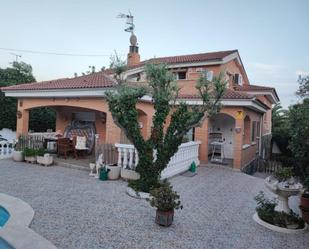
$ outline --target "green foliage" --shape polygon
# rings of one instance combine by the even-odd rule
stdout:
[[[56,120],[56,114],[55,110],[52,109],[47,107],[42,107],[40,108],[31,109],[30,111],[29,118],[29,130],[32,130],[36,132],[46,132],[48,128],[49,129],[55,130]]]
[[[39,156],[45,156],[43,155],[48,152],[47,151],[45,148],[38,148],[40,149],[36,150],[36,155]]]
[[[174,192],[173,189],[170,183],[166,180],[164,180],[160,185],[159,187],[155,188],[150,191],[150,195],[153,196],[149,199],[147,199],[152,207],[156,207],[159,211],[172,211],[175,209],[182,209],[183,207],[181,204],[180,197],[175,190]]]
[[[286,181],[292,177],[293,175],[293,168],[291,167],[285,167],[279,170],[275,173],[275,177],[281,182]]]
[[[272,110],[272,141],[276,141],[277,144],[280,150],[283,154],[287,156],[291,156],[291,152],[288,148],[288,142],[290,137],[289,130],[288,116],[289,112],[286,110],[282,109],[282,106],[278,103],[277,105],[276,103]]]
[[[297,92],[297,95],[300,95],[298,96],[308,98],[309,96],[309,75],[305,76],[299,76],[298,82],[299,84],[299,88]]]
[[[297,160],[297,165],[301,173],[302,180],[309,172],[309,98],[304,99],[303,103],[294,105],[289,108],[289,128],[290,134],[289,147],[293,153],[293,157]]]
[[[110,66],[109,68],[114,70],[116,81],[117,79],[119,83],[122,83],[123,79],[122,81],[121,75],[126,69],[127,67],[126,62],[121,59],[119,55],[118,55],[116,51],[115,50],[115,54],[110,56]]]
[[[0,87],[10,86],[18,84],[34,82],[35,80],[32,74],[32,68],[30,65],[23,62],[14,62],[12,66],[5,69],[0,68]],[[16,102],[17,102],[15,98],[5,97],[4,93],[0,89],[0,129],[4,128],[8,128],[14,130],[16,129],[16,113],[17,107]]]
[[[36,81],[32,73],[32,66],[23,62],[13,62],[12,66],[5,69],[0,69],[0,87],[10,86],[12,85],[28,83],[34,82]],[[30,111],[29,129],[36,131],[45,131],[48,129],[55,129],[55,112],[48,108],[38,108]],[[17,102],[15,98],[5,97],[4,93],[0,90],[0,129],[5,128],[16,130],[16,118]]]
[[[309,175],[307,175],[303,182],[303,187],[305,188],[306,192],[309,192]]]
[[[268,223],[281,227],[286,228],[290,225],[297,225],[299,226],[295,229],[300,229],[304,228],[304,221],[296,214],[292,211],[288,214],[284,212],[279,212],[274,210],[277,204],[276,200],[272,199],[272,200],[265,198],[264,194],[262,191],[255,197],[255,201],[256,200],[258,205],[256,209],[259,218]]]
[[[35,149],[26,147],[23,151],[24,156],[27,157],[35,157],[37,154],[37,150]]]
[[[225,90],[226,84],[221,73],[212,81],[208,81],[205,77],[201,77],[198,81],[196,87],[204,104],[197,106],[190,106],[184,103],[176,103],[178,89],[171,74],[166,65],[154,65],[150,64],[146,66],[146,73],[150,91],[147,91],[145,88],[133,87],[122,85],[117,92],[111,92],[107,93],[107,100],[115,123],[122,129],[129,140],[133,143],[139,154],[139,162],[135,170],[141,175],[140,179],[130,185],[137,190],[147,192],[152,188],[158,185],[160,174],[169,162],[171,157],[177,152],[178,148],[182,141],[184,136],[190,129],[199,125],[203,122],[204,118],[208,117],[219,110],[220,105],[219,101]],[[147,93],[151,96],[155,112],[152,121],[153,124],[150,138],[146,140],[141,135],[138,123],[138,112],[136,106],[137,102]],[[172,117],[165,134],[164,128],[168,115]],[[157,153],[156,160],[154,160],[153,153],[155,149]]]

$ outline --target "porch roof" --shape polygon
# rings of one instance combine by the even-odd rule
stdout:
[[[88,75],[81,76],[73,78],[66,78],[48,81],[37,82],[25,84],[15,85],[1,88],[1,90],[5,91],[34,90],[46,90],[69,89],[76,89],[99,88],[109,88],[118,84],[112,77],[107,75],[102,72],[93,73]]]
[[[232,90],[227,88],[223,96],[223,99],[254,99],[254,95],[249,94],[245,92],[241,92]],[[179,99],[200,99],[201,97],[197,94],[179,94]]]

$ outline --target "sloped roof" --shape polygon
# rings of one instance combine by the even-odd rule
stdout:
[[[22,84],[5,87],[1,88],[1,90],[41,90],[64,89],[70,89],[93,88],[106,88],[115,86],[117,83],[113,78],[107,75],[102,72],[93,73],[88,75],[71,78],[58,79],[56,80],[38,82],[26,84]]]
[[[234,84],[236,85],[233,86],[235,90],[240,91],[244,91],[244,92],[248,91],[253,92],[273,92],[278,100],[279,100],[279,97],[275,89],[276,88],[270,87],[259,85],[244,85],[242,86]]]
[[[213,52],[194,54],[176,56],[162,57],[154,58],[143,61],[136,65],[129,67],[129,69],[141,67],[148,63],[155,64],[163,63],[168,64],[189,63],[211,61],[221,60],[227,56],[232,54],[236,52],[238,52],[238,50],[230,50],[226,51],[223,51]]]
[[[253,99],[254,97],[254,96],[245,92],[240,92],[229,89],[226,89],[226,90],[222,98],[223,99],[243,99]],[[179,94],[179,99],[200,99],[200,96],[196,94]]]

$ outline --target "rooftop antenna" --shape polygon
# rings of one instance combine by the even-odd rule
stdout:
[[[126,18],[126,24],[129,26],[123,31],[130,32],[132,34],[134,34],[134,30],[135,26],[133,22],[134,17],[133,16],[129,10],[127,15],[122,13],[118,14],[117,18]]]
[[[10,53],[11,55],[15,56],[15,62],[18,62],[18,58],[21,58],[23,56],[15,53]]]

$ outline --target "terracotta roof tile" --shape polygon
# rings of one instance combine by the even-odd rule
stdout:
[[[162,63],[168,64],[187,63],[197,62],[210,61],[222,60],[225,57],[236,52],[238,52],[238,50],[230,50],[228,51],[224,51],[212,52],[195,54],[185,55],[176,56],[164,57],[153,58],[148,60],[143,61],[138,64],[131,67],[129,69],[141,67],[149,63],[157,64]]]
[[[224,94],[223,99],[253,99],[254,97],[254,96],[244,92],[240,92],[229,89],[227,89]],[[200,99],[200,96],[196,94],[181,94],[177,97],[179,97],[179,99]]]
[[[275,88],[271,87],[256,85],[253,85],[249,84],[251,85],[244,85],[242,86],[238,85],[234,85],[235,89],[239,91],[261,91],[265,90],[267,91],[271,90],[275,90]]]
[[[48,81],[37,82],[33,83],[15,85],[1,88],[1,90],[41,90],[62,89],[70,89],[93,88],[101,88],[112,87],[117,84],[115,80],[109,76],[104,74],[103,72],[98,72],[91,74],[87,75],[73,78],[67,78]]]

